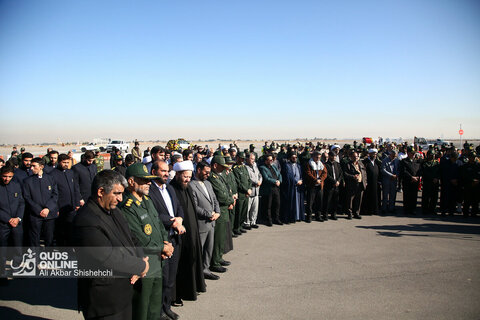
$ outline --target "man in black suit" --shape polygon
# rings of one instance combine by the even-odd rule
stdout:
[[[143,254],[142,250],[134,247],[131,233],[127,223],[121,212],[117,207],[122,198],[123,191],[127,184],[125,178],[118,173],[111,170],[102,170],[94,179],[92,185],[92,196],[88,201],[79,211],[74,221],[73,242],[76,248],[80,270],[109,270],[113,271],[113,277],[93,278],[79,277],[78,286],[78,293],[79,305],[86,319],[132,319],[132,307],[133,285],[140,277],[144,277],[149,269],[148,257],[142,258]]]
[[[407,158],[403,159],[400,164],[400,175],[402,176],[403,190],[404,192],[403,197],[403,201],[404,211],[406,215],[415,215],[415,211],[417,204],[417,198],[420,181],[420,163],[414,159],[416,151],[411,147],[407,147]]]
[[[22,154],[22,161],[20,165],[14,172],[14,180],[18,182],[22,187],[23,185],[23,181],[28,177],[32,175],[31,169],[31,162],[34,156],[30,153],[26,152]]]
[[[167,163],[163,161],[155,161],[152,166],[151,173],[160,179],[153,180],[149,190],[150,197],[168,234],[168,241],[171,242],[174,248],[174,253],[171,258],[166,260],[163,269],[163,312],[175,320],[179,316],[171,310],[171,304],[174,298],[174,289],[179,260],[181,255],[180,236],[186,231],[183,225],[183,219],[184,215],[183,210],[176,195],[175,191],[171,185],[167,184],[169,171],[169,167]]]
[[[327,176],[324,183],[324,199],[322,217],[323,215],[323,220],[328,221],[328,214],[330,214],[332,220],[337,220],[336,214],[338,205],[339,197],[339,189],[340,185],[344,183],[343,172],[339,163],[335,159],[336,155],[333,151],[329,151],[328,156],[328,161],[324,164],[327,169]]]
[[[378,209],[379,199],[378,195],[379,185],[379,177],[381,168],[380,167],[376,160],[378,150],[373,148],[368,150],[368,157],[363,160],[363,163],[366,169],[367,177],[367,185],[363,195],[362,200],[361,211],[362,215],[367,215],[378,214]]]
[[[44,172],[45,170],[45,173],[49,174],[58,166],[58,162],[59,152],[55,150],[53,150],[48,153],[49,163],[45,165]]]
[[[28,240],[29,247],[40,247],[40,239],[42,230],[44,234],[45,246],[50,248],[53,244],[55,224],[55,220],[58,216],[58,192],[56,183],[53,177],[43,172],[44,166],[44,162],[42,158],[34,158],[31,163],[31,168],[33,175],[25,179],[23,187],[24,197],[27,204],[27,210],[29,219]]]
[[[83,205],[87,201],[91,194],[91,186],[94,178],[97,173],[97,167],[94,162],[96,157],[92,151],[86,151],[83,157],[81,162],[72,167],[76,179],[79,185],[80,189],[80,193],[82,197],[79,204]]]
[[[70,239],[73,229],[73,220],[77,211],[80,207],[80,201],[81,197],[78,182],[75,180],[73,171],[68,168],[70,160],[66,154],[60,154],[58,157],[58,163],[54,169],[49,173],[54,179],[57,185],[58,193],[58,200],[59,216],[56,222],[55,230],[57,246],[66,246],[70,244]]]
[[[350,152],[350,161],[345,165],[343,170],[345,181],[345,197],[344,210],[346,211],[348,219],[352,219],[352,215],[357,219],[361,219],[359,212],[360,207],[363,193],[366,188],[367,184],[367,173],[365,168],[363,162],[359,161],[359,154],[355,151]]]

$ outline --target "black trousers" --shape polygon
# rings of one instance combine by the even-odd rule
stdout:
[[[417,205],[418,185],[417,183],[408,183],[404,182],[403,187],[403,198],[404,212],[407,214],[413,214]]]
[[[314,214],[317,219],[320,217],[321,211],[322,210],[323,192],[321,186],[313,186],[315,187],[311,187],[307,188],[306,195],[307,200],[306,215],[306,219],[307,221],[311,220],[311,215]]]
[[[279,220],[280,200],[280,192],[278,187],[272,187],[270,194],[262,197],[262,206],[265,217],[267,221],[266,222],[278,221]]]
[[[435,211],[437,205],[438,199],[438,195],[439,187],[438,183],[434,185],[433,181],[424,180],[423,182],[422,191],[422,209],[423,213],[428,214],[433,214]]]
[[[325,186],[324,189],[324,197],[322,213],[325,217],[327,214],[331,214],[332,216],[336,215],[339,199],[339,188],[334,186]]]
[[[7,246],[9,246],[9,240],[13,248],[13,258],[16,263],[20,261],[21,255],[21,250],[23,238],[23,225],[24,224],[20,223],[14,228],[7,224],[0,223],[0,277],[5,274],[5,265],[7,258]]]
[[[354,184],[356,185],[351,185],[346,192],[344,208],[345,212],[350,215],[359,215],[360,211],[361,203],[363,195],[363,188],[360,184],[356,183]]]
[[[55,219],[46,219],[34,216],[30,216],[29,223],[30,223],[28,231],[28,245],[33,248],[34,247],[40,247],[40,240],[42,233],[44,238],[45,243],[45,247],[49,247],[53,246],[54,233],[55,229]]]
[[[169,240],[172,244],[174,248],[174,252],[171,258],[165,260],[162,270],[163,282],[162,288],[163,308],[165,310],[170,310],[172,300],[176,298],[175,286],[176,280],[177,271],[181,253],[181,247],[178,242],[176,236],[172,236],[174,237],[169,237]]]

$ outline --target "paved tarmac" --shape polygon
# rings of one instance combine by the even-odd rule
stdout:
[[[207,280],[207,292],[200,295],[197,301],[185,301],[183,307],[173,309],[184,319],[417,319],[480,319],[480,218],[446,217],[427,217],[366,216],[361,220],[347,220],[342,217],[337,221],[302,223],[270,227],[262,226],[234,240],[234,250],[224,257],[233,263],[226,274],[220,274],[221,279],[217,281]],[[0,287],[0,319],[82,319],[76,311],[75,279],[61,280],[15,279],[6,287]]]

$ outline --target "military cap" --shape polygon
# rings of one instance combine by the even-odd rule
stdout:
[[[214,156],[211,161],[211,165],[215,164],[215,163],[220,165],[226,168],[229,168],[229,165],[226,164],[225,157],[222,155],[214,155]]]
[[[152,179],[158,179],[159,177],[149,174],[147,168],[144,164],[140,163],[135,163],[133,164],[127,168],[126,173],[125,175],[127,179],[130,177],[134,177],[147,179],[151,180]]]
[[[255,148],[254,144],[250,144],[249,147],[252,148],[252,147]]]
[[[123,160],[123,156],[121,155],[115,155],[115,161],[118,161]]]
[[[26,148],[22,147],[20,149],[21,152],[25,151],[25,149]]]
[[[237,155],[239,158],[245,159],[245,152],[241,151],[242,152],[238,152]]]
[[[215,151],[213,155],[215,156],[219,155],[217,156],[223,156],[222,152],[220,150],[216,150],[218,151]]]
[[[228,165],[233,164],[236,162],[229,156],[225,156],[224,159],[225,157],[225,163]]]

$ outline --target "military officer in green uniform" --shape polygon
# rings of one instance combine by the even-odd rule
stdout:
[[[210,270],[214,272],[224,272],[228,270],[222,266],[224,249],[226,236],[226,231],[231,232],[227,228],[227,222],[229,219],[229,209],[233,209],[233,205],[234,201],[229,191],[225,177],[222,172],[229,167],[225,162],[225,156],[217,155],[211,159],[211,172],[208,179],[212,185],[214,191],[220,206],[220,216],[216,221],[214,229],[214,245],[210,267]]]
[[[136,288],[133,299],[133,319],[169,319],[169,317],[162,313],[162,260],[171,257],[173,253],[173,246],[167,241],[168,235],[163,225],[158,218],[158,214],[154,206],[152,201],[148,198],[149,188],[152,179],[157,179],[157,177],[149,174],[145,165],[141,163],[136,163],[127,168],[126,175],[128,186],[124,193],[124,200],[119,206],[126,219],[131,230],[135,246],[142,247],[149,260],[150,268],[146,277],[141,279],[141,284]]]
[[[95,163],[97,167],[97,173],[103,170],[104,168],[104,157],[101,155],[99,150],[98,149],[95,153]]]
[[[243,229],[251,230],[251,227],[245,225],[248,206],[248,198],[252,192],[251,188],[252,184],[248,171],[244,163],[245,159],[245,153],[240,151],[237,155],[237,163],[233,167],[232,171],[235,177],[236,182],[237,186],[238,198],[235,207],[235,212],[234,233],[238,235],[241,234]]]
[[[238,193],[236,180],[231,167],[236,162],[229,156],[225,156],[225,162],[228,166],[223,173],[228,188],[231,196],[232,196],[234,201],[233,208],[228,210],[229,212],[229,223],[230,229],[232,233],[232,237],[238,237],[234,232],[235,212],[236,203],[238,198]]]

